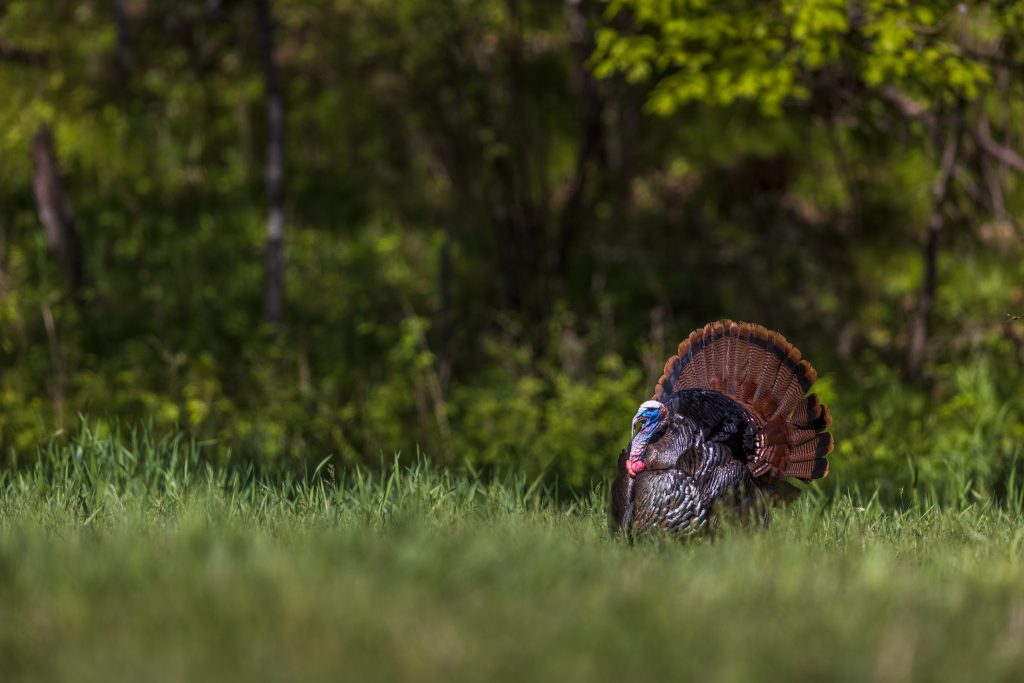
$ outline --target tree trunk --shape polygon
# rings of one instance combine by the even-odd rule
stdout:
[[[922,250],[925,270],[916,313],[912,324],[906,362],[908,376],[915,377],[920,375],[931,332],[931,321],[935,305],[937,284],[937,257],[940,238],[944,228],[946,215],[945,210],[949,194],[950,183],[956,163],[960,139],[962,116],[958,111],[949,125],[949,135],[942,149],[939,172],[932,187],[932,210]]]
[[[80,245],[72,215],[60,181],[60,173],[51,132],[46,124],[42,124],[33,138],[31,147],[35,167],[33,185],[38,213],[46,234],[49,248],[54,255],[72,296],[77,300],[84,282],[84,272]]]
[[[525,105],[524,28],[523,10],[518,0],[506,0],[509,23],[504,39],[503,86],[508,99],[507,110],[499,113],[497,118],[499,134],[508,146],[507,153],[495,156],[492,163],[498,187],[500,217],[495,224],[502,235],[508,265],[507,278],[508,295],[512,307],[523,312],[530,323],[540,323],[546,317],[548,309],[547,282],[544,276],[544,229],[547,191],[537,189],[545,183],[538,174],[528,151],[537,149],[538,141]]]
[[[133,63],[133,54],[130,37],[125,0],[113,0],[117,33],[116,64],[118,77],[122,84],[127,82],[131,72]]]
[[[592,8],[590,0],[564,0],[564,9],[569,27],[573,60],[572,78],[577,92],[579,134],[576,167],[569,195],[563,207],[554,254],[554,280],[565,290],[570,257],[582,228],[592,217],[592,199],[587,197],[588,185],[599,184],[606,162],[603,118],[604,104],[597,82],[587,67],[587,61],[594,49],[595,42],[589,18]]]
[[[452,356],[452,331],[454,319],[452,301],[452,258],[451,254],[452,232],[450,222],[446,221],[444,226],[439,268],[440,309],[438,317],[439,327],[439,338],[437,372],[440,389],[442,396],[446,393],[451,374]]]
[[[283,243],[285,226],[284,203],[285,199],[284,142],[284,107],[274,52],[274,24],[269,0],[259,0],[257,6],[258,27],[263,64],[267,121],[267,144],[266,177],[268,201],[268,221],[265,257],[265,318],[276,327],[280,327],[284,320],[284,266]]]
[[[930,334],[931,319],[934,308],[937,283],[937,256],[939,239],[944,221],[941,207],[934,207],[927,231],[922,253],[925,270],[919,296],[917,309],[912,325],[906,365],[908,375],[915,377],[920,374]]]

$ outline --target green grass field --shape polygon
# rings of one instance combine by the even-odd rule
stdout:
[[[608,538],[601,492],[568,503],[521,479],[483,482],[468,472],[446,474],[424,465],[342,477],[325,469],[302,479],[248,477],[203,465],[195,449],[168,441],[120,448],[109,441],[86,437],[5,473],[0,483],[0,666],[5,680],[146,681],[249,680],[315,681],[672,680],[730,681],[789,680],[902,681],[1023,680],[1024,669],[1024,533],[1019,502],[885,510],[875,502],[810,496],[776,515],[769,531],[730,530],[712,541],[626,543]]]

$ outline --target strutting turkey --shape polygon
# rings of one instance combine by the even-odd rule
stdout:
[[[724,514],[763,515],[766,523],[770,503],[794,497],[800,490],[784,481],[788,476],[808,482],[828,475],[828,455],[834,448],[829,411],[810,390],[817,372],[783,336],[759,325],[722,320],[695,331],[678,346],[678,353],[667,361],[652,400],[644,402],[634,418],[630,446],[619,455],[618,472],[611,491],[611,524],[613,531],[633,535],[659,528],[686,535],[716,525]]]

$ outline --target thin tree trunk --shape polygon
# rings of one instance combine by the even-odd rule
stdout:
[[[265,318],[277,328],[284,322],[284,266],[283,243],[285,227],[284,114],[284,105],[274,53],[274,24],[269,0],[259,0],[257,5],[258,25],[263,63],[267,121],[267,144],[266,177],[268,201],[268,221],[265,258]]]
[[[439,275],[440,284],[439,340],[437,377],[442,398],[446,393],[449,379],[451,375],[452,353],[452,330],[454,318],[452,307],[452,260],[451,253],[452,231],[450,222],[446,220],[443,232],[443,241],[440,254]]]
[[[44,298],[42,305],[42,317],[50,350],[53,379],[50,390],[58,430],[63,431],[65,424],[64,416],[66,401],[66,390],[68,382],[68,374],[57,332],[55,320],[50,306]]]
[[[130,36],[125,0],[113,0],[114,9],[117,32],[116,64],[119,79],[123,84],[127,81],[131,73],[133,62],[133,53]]]
[[[950,183],[956,163],[961,132],[961,115],[958,111],[951,122],[949,135],[942,149],[939,172],[931,189],[932,209],[926,233],[922,252],[925,270],[918,302],[918,307],[912,325],[906,361],[907,372],[912,377],[919,376],[923,364],[931,330],[931,322],[935,304],[937,285],[937,257],[940,239],[945,223],[946,214],[945,209],[949,194]]]
[[[53,138],[48,126],[42,123],[33,138],[31,147],[35,167],[33,185],[38,213],[46,234],[49,248],[54,255],[71,293],[77,299],[84,281],[84,271],[80,246],[73,217],[61,184],[59,167],[56,157]]]
[[[594,49],[595,42],[588,15],[592,8],[589,0],[564,0],[564,9],[569,28],[573,58],[573,80],[577,95],[579,136],[576,167],[569,195],[563,208],[554,253],[554,273],[556,283],[564,288],[568,272],[570,256],[583,226],[591,218],[592,211],[587,196],[588,185],[600,183],[600,177],[606,165],[603,118],[604,104],[597,82],[587,67],[587,61]]]
[[[997,160],[991,161],[985,154],[979,154],[977,162],[980,170],[979,174],[988,192],[988,204],[994,218],[1000,222],[1013,222],[1007,211],[1003,190],[1007,169],[1005,164]],[[979,136],[990,137],[990,131],[988,119],[982,111],[978,116],[977,128],[979,132]]]
[[[941,208],[937,207],[933,210],[927,231],[922,253],[925,270],[918,301],[918,305],[913,322],[906,364],[908,374],[913,377],[918,376],[922,367],[925,353],[930,335],[931,319],[934,308],[937,283],[937,256],[939,239],[944,221]]]
[[[524,312],[531,323],[539,323],[547,314],[546,282],[538,272],[538,264],[543,267],[541,252],[543,242],[542,227],[545,222],[542,205],[536,200],[535,179],[527,150],[532,147],[531,124],[524,106],[524,45],[522,8],[518,0],[506,0],[509,23],[505,37],[504,86],[508,100],[507,110],[499,120],[504,139],[509,146],[509,152],[495,157],[493,165],[499,185],[503,216],[497,227],[503,230],[510,261],[510,282],[514,306]]]

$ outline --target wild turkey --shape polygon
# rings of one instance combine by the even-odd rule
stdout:
[[[830,412],[814,394],[807,395],[816,378],[816,371],[784,337],[761,326],[723,320],[692,332],[667,362],[652,399],[643,403],[635,416],[629,448],[621,452],[611,497],[611,523],[613,531],[631,535],[658,528],[684,534],[716,525],[723,514],[763,515],[766,523],[768,504],[781,498],[789,500],[800,492],[784,480],[788,476],[808,482],[828,475],[828,455],[833,449]]]

